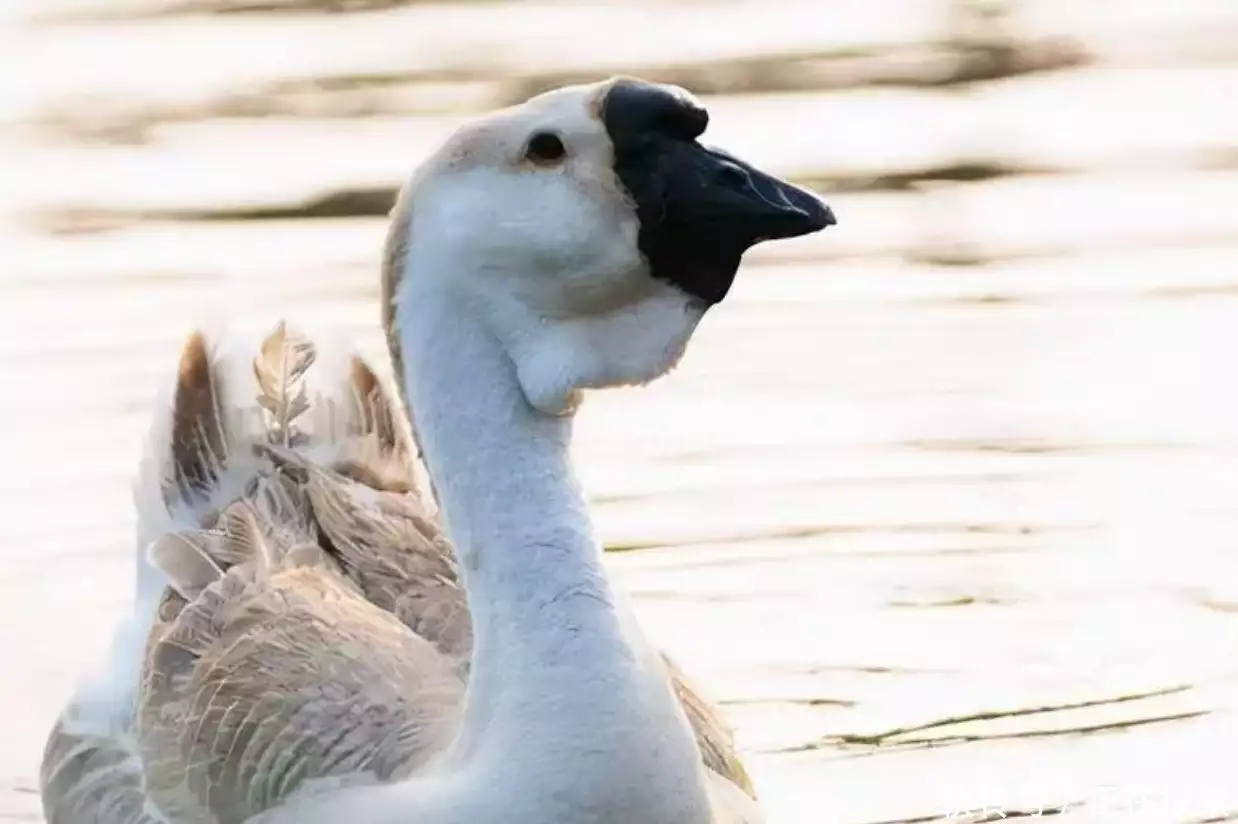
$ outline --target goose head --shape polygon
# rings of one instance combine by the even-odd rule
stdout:
[[[615,77],[602,83],[557,89],[463,127],[420,167],[395,206],[385,259],[386,322],[398,373],[402,372],[401,327],[410,323],[410,306],[444,300],[479,317],[510,357],[527,400],[542,413],[563,414],[575,409],[581,390],[646,383],[674,367],[703,314],[727,296],[745,252],[760,242],[811,234],[836,222],[830,209],[814,194],[701,142],[709,117],[703,105],[683,88]]]

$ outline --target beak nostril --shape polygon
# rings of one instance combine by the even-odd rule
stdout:
[[[716,183],[719,185],[729,189],[742,189],[747,188],[750,183],[750,177],[745,171],[736,166],[729,164],[724,164],[718,170],[716,177]]]

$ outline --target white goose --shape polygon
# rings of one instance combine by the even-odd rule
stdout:
[[[818,198],[696,141],[708,122],[704,109],[683,90],[620,79],[547,93],[463,129],[417,171],[395,208],[385,257],[384,314],[393,360],[456,555],[438,533],[433,502],[417,493],[398,415],[370,370],[355,359],[343,393],[304,394],[312,348],[278,332],[256,358],[262,425],[235,412],[252,410],[199,335],[184,350],[168,430],[156,440],[139,489],[139,539],[155,566],[141,563],[134,617],[119,633],[106,671],[80,689],[49,738],[43,769],[43,804],[50,824],[145,822],[443,824],[507,821],[516,824],[716,824],[762,820],[725,730],[676,669],[651,647],[608,577],[567,451],[581,390],[649,382],[672,368],[707,309],[726,295],[744,251],[761,240],[806,234],[835,222]]]

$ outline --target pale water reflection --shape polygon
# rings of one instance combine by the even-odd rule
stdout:
[[[976,821],[1051,814],[1070,821],[1238,821],[1238,715],[1238,379],[1238,210],[1235,10],[1224,0],[1110,6],[1026,0],[996,41],[959,38],[940,2],[816,3],[417,3],[371,14],[260,14],[143,16],[154,0],[46,0],[40,24],[21,18],[33,4],[5,6],[0,188],[0,320],[2,545],[0,819],[39,819],[35,771],[43,734],[82,666],[100,653],[130,590],[129,482],[155,395],[188,325],[221,312],[252,328],[286,312],[337,333],[381,361],[375,264],[391,187],[467,113],[575,75],[622,70],[697,80],[714,95],[712,138],[835,193],[839,230],[758,253],[674,377],[650,388],[594,398],[582,414],[578,454],[614,564],[653,634],[710,688],[736,723],[772,822]]]

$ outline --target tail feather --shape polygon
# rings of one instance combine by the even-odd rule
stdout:
[[[348,380],[348,395],[352,403],[353,414],[349,417],[354,425],[348,434],[354,437],[362,437],[371,433],[382,451],[397,457],[408,459],[410,451],[408,434],[400,423],[402,412],[398,401],[393,398],[367,363],[355,354],[350,360]]]
[[[172,430],[168,445],[169,459],[162,491],[165,502],[177,497],[191,499],[205,495],[219,477],[228,451],[227,434],[223,425],[221,386],[205,336],[200,332],[194,332],[183,347],[179,365],[172,412]]]
[[[282,554],[302,543],[317,543],[317,526],[302,482],[289,476],[305,465],[325,465],[380,489],[409,491],[415,488],[409,438],[399,406],[368,364],[358,356],[350,356],[343,381],[324,383],[327,391],[311,392],[311,380],[320,357],[314,343],[281,320],[259,345],[249,363],[250,392],[243,388],[239,369],[232,368],[199,330],[189,337],[181,353],[168,430],[149,446],[145,464],[162,468],[145,472],[142,483],[158,485],[163,511],[146,512],[147,563],[160,575],[150,596],[170,585],[185,599],[192,600],[233,566],[251,561],[268,567],[281,561],[270,553]]]
[[[381,476],[380,487],[418,486],[412,467],[414,450],[401,407],[363,358],[352,355],[343,367],[342,379],[324,378],[321,354],[313,342],[282,321],[245,357],[248,375],[244,377],[235,352],[227,354],[209,344],[205,334],[196,330],[184,344],[167,413],[157,414],[142,463],[136,496],[141,550],[165,533],[198,528],[212,521],[227,502],[251,495],[248,486],[271,465],[260,447],[275,446],[291,449],[322,465],[344,467]]]
[[[274,331],[266,338],[253,362],[253,371],[259,390],[256,400],[259,407],[267,413],[266,425],[268,438],[273,442],[291,446],[304,436],[296,427],[296,420],[311,407],[304,378],[318,355],[311,341],[299,336],[288,334],[286,323],[281,321]]]

